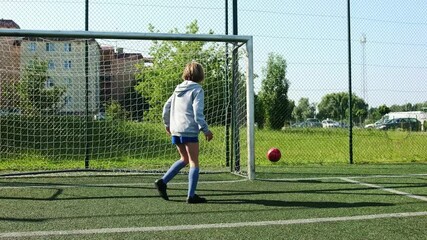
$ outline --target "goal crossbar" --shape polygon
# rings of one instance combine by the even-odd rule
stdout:
[[[0,29],[0,36],[29,37],[43,37],[86,38],[109,39],[113,38],[116,39],[150,40],[166,40],[189,41],[201,41],[224,42],[243,42],[247,44],[252,41],[252,36],[238,35],[226,35],[204,34],[183,34],[161,33],[128,32],[109,32],[87,31],[70,31],[48,30],[32,30],[10,29]]]

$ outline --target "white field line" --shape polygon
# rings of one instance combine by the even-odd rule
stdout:
[[[164,226],[154,227],[141,227],[119,228],[82,229],[78,230],[41,231],[23,232],[6,232],[0,233],[0,238],[15,238],[30,237],[75,235],[96,234],[118,233],[153,232],[175,231],[186,230],[211,229],[231,228],[248,227],[284,225],[304,224],[317,223],[334,222],[351,221],[366,220],[390,218],[401,218],[408,217],[427,216],[427,212],[405,212],[403,213],[380,214],[370,215],[349,216],[341,217],[319,218],[285,220],[269,221],[247,222],[223,223],[209,224],[187,225]]]
[[[346,178],[340,178],[344,181],[361,185],[377,189],[404,196],[411,198],[417,199],[422,201],[426,201],[427,203],[427,197],[416,195],[393,189],[384,187],[379,185],[374,184],[366,183],[352,179]]]
[[[91,187],[125,187],[130,186],[128,187],[139,186],[153,186],[154,188],[154,182],[152,183],[134,183],[100,184],[70,184],[64,183],[54,184],[56,183],[51,184],[47,183],[41,184],[36,184],[28,183],[28,185],[16,186],[1,186],[1,183],[0,185],[0,189],[8,189],[31,188],[68,188]],[[216,184],[233,183],[249,181],[250,180],[244,179],[240,179],[238,180],[213,181],[199,181],[198,184]],[[188,185],[188,182],[171,182],[167,184],[170,185]],[[22,182],[18,184],[26,184]]]
[[[268,179],[260,178],[256,178],[256,180],[265,181],[300,181],[321,180],[334,180],[334,179],[338,180],[344,178],[341,176],[337,176],[333,177],[322,177],[302,178],[274,178]],[[345,178],[353,179],[376,178],[397,178],[418,177],[422,177],[427,176],[427,174],[406,174],[402,175],[379,175],[359,176],[346,176]]]

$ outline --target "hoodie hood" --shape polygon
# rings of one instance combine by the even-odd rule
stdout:
[[[175,92],[177,96],[181,96],[185,93],[190,90],[195,90],[193,89],[201,88],[201,85],[195,82],[188,80],[184,80],[181,84],[177,85],[177,86],[174,91]]]

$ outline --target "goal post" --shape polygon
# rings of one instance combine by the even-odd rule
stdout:
[[[232,115],[234,130],[241,137],[233,138],[238,144],[232,142],[230,147],[242,157],[242,173],[250,179],[255,179],[253,51],[253,41],[251,36],[195,34],[143,33],[78,31],[59,31],[0,29],[0,112],[0,170],[13,171],[82,169],[99,170],[162,171],[170,165],[176,156],[176,151],[164,131],[159,112],[166,98],[180,81],[184,63],[193,60],[200,61],[205,68],[206,79],[203,84],[205,91],[205,116],[215,135],[214,144],[200,140],[202,168],[205,162],[210,170],[225,168],[226,151],[224,127],[230,114],[225,110],[235,101]],[[228,76],[232,72],[237,82],[233,101],[229,101],[230,97]],[[239,53],[229,67],[225,47],[231,46]],[[238,67],[231,72],[232,66]]]

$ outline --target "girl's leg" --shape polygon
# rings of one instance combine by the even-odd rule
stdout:
[[[160,196],[161,197],[166,200],[169,200],[167,192],[167,183],[184,167],[188,164],[188,155],[184,144],[177,144],[177,149],[181,156],[181,159],[177,161],[172,165],[164,176],[160,179],[156,180],[154,184],[156,189],[157,189]]]
[[[187,201],[189,203],[202,203],[206,202],[206,199],[198,197],[195,193],[197,186],[199,175],[199,162],[198,158],[199,154],[199,143],[197,142],[191,142],[185,144],[188,155],[190,164],[189,179],[188,198]]]
[[[166,184],[176,176],[182,168],[184,168],[188,163],[188,155],[184,144],[177,144],[177,149],[181,157],[179,161],[178,159],[169,169],[162,178],[164,183]]]
[[[184,144],[187,155],[187,159],[190,164],[190,167],[199,167],[199,159],[198,161],[199,153],[199,143],[197,142],[189,142]]]

